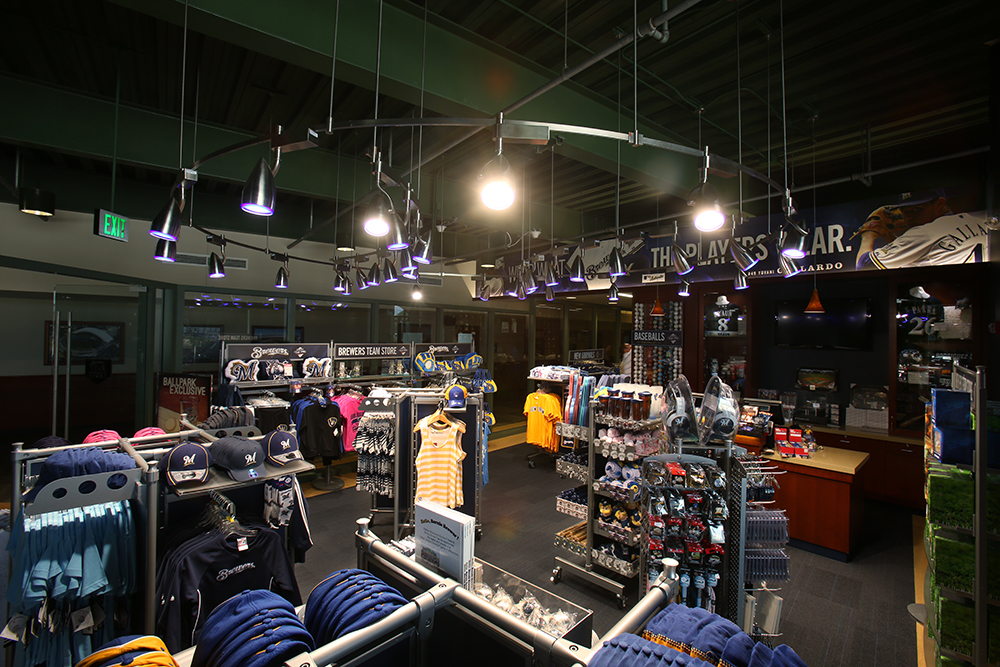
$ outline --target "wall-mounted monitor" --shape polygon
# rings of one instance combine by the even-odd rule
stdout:
[[[806,300],[782,301],[775,302],[775,345],[781,347],[858,350],[871,348],[871,305],[869,299],[837,299],[831,298],[822,300],[825,313],[805,313]]]

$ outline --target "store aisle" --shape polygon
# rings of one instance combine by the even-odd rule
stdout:
[[[913,624],[906,611],[906,604],[913,601],[912,512],[890,505],[871,503],[867,507],[865,534],[862,548],[851,563],[842,563],[796,549],[790,549],[792,578],[782,589],[786,604],[782,615],[784,635],[778,643],[789,643],[811,667],[916,665],[916,645]],[[550,459],[538,456],[534,470],[528,467],[524,457],[536,449],[523,443],[490,453],[490,482],[482,492],[483,538],[476,546],[476,556],[594,612],[594,629],[600,636],[622,616],[609,593],[566,574],[559,584],[549,583],[555,552],[553,534],[575,522],[572,518],[555,511],[555,495],[575,482],[560,477]],[[368,514],[370,497],[351,488],[309,499],[315,545],[306,562],[295,569],[303,596],[332,570],[356,566],[353,536],[355,520]],[[374,531],[384,536],[387,517],[376,517]],[[634,604],[636,596],[634,587],[627,603]]]

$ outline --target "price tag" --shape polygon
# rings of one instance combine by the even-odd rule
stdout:
[[[248,543],[247,538],[243,537],[237,537],[237,547],[238,551],[244,551],[248,550]]]
[[[87,607],[73,612],[70,615],[73,632],[78,632],[92,627],[94,624],[91,608]]]
[[[24,635],[28,621],[28,617],[22,614],[16,614],[8,623],[0,633],[0,638],[15,641],[21,641]]]
[[[293,366],[291,362],[285,361],[283,365],[284,376],[288,377],[292,377],[294,373],[293,372]]]

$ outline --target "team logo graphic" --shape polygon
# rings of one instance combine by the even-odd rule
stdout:
[[[227,365],[224,373],[227,378],[233,381],[249,381],[256,380],[259,364],[258,360],[247,361],[239,360],[232,360]]]
[[[307,357],[303,362],[303,375],[306,377],[323,377],[331,375],[332,360],[328,358]]]
[[[256,464],[256,452],[252,454],[245,454],[245,465],[251,466]]]
[[[186,456],[183,456],[183,464],[185,467],[195,465],[195,455],[190,455]]]
[[[281,445],[282,450],[286,450],[287,449],[291,446],[291,441],[286,439],[280,443]]]
[[[284,376],[284,363],[280,361],[266,360],[264,363],[264,374],[269,379],[276,379]]]
[[[338,418],[336,417],[331,417],[327,419],[328,425],[328,426],[332,428],[335,428],[339,422]]]

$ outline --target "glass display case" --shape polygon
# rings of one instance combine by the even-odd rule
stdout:
[[[931,400],[931,389],[937,387],[951,388],[952,361],[957,361],[963,366],[972,368],[973,352],[973,307],[968,284],[959,282],[900,283],[897,288],[895,303],[896,339],[896,360],[894,425],[897,430],[921,431],[923,427],[924,405]]]
[[[746,295],[735,290],[724,292],[705,291],[701,299],[701,311],[703,315],[702,336],[702,376],[697,386],[703,387],[713,375],[717,375],[739,395],[745,395],[748,346],[749,314],[749,304]]]

